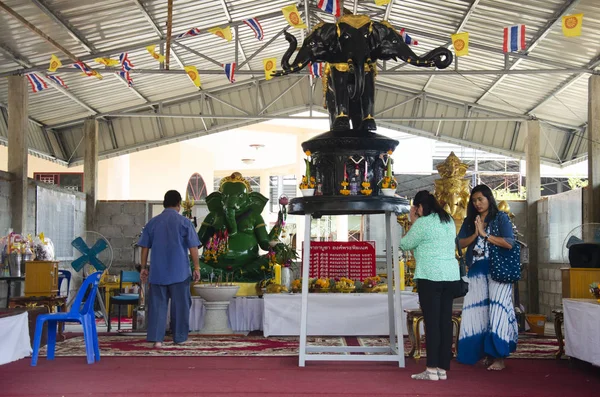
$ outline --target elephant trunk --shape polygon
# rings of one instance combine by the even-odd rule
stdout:
[[[237,233],[238,230],[236,218],[236,209],[232,207],[224,207],[225,222],[229,235],[233,235]]]
[[[282,68],[286,71],[290,71],[291,67],[289,63],[290,58],[297,48],[297,41],[295,36],[291,34],[286,31],[284,34],[286,39],[290,44],[288,49],[287,49],[282,57],[281,64]]]
[[[365,61],[363,60],[353,61],[354,79],[354,88],[351,93],[351,98],[353,99],[361,97],[364,91],[365,79],[364,73],[365,69]]]

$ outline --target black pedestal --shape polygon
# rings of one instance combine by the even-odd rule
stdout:
[[[288,214],[295,215],[299,215],[312,214],[313,218],[319,218],[324,215],[348,215],[371,214],[381,214],[387,212],[392,212],[396,214],[408,213],[410,209],[410,204],[408,200],[400,197],[372,196],[344,196],[339,198],[335,198],[324,196],[311,196],[309,197],[298,197],[291,200],[288,206]]]
[[[311,175],[315,176],[317,184],[316,194],[331,196],[340,195],[341,183],[347,174],[349,181],[357,184],[357,188],[349,190],[358,191],[362,190],[361,184],[365,181],[370,182],[371,196],[377,196],[379,192],[378,182],[383,178],[386,168],[385,155],[389,150],[393,151],[399,143],[398,141],[375,133],[363,130],[328,131],[301,144],[303,149],[311,152],[312,160]]]

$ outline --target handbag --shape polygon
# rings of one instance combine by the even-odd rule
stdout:
[[[458,254],[459,265],[460,279],[458,283],[459,284],[455,293],[454,298],[458,298],[463,297],[467,294],[469,287],[469,283],[465,280],[467,271],[466,270],[466,260],[459,245],[459,241],[458,236],[455,241]]]
[[[502,283],[514,283],[520,280],[521,276],[520,245],[516,240],[513,244],[511,249],[502,248],[492,244],[489,244],[490,265],[490,275],[493,280]],[[494,221],[490,222],[491,235],[500,236],[497,218]]]

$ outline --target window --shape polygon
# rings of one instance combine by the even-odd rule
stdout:
[[[297,190],[297,181],[295,175],[288,175],[286,176],[270,176],[270,189],[269,196],[270,212],[275,213],[279,211],[279,197],[282,195],[286,195],[290,199],[295,198]]]
[[[83,173],[34,173],[34,179],[41,182],[50,184],[62,187],[69,190],[83,192]]]
[[[189,178],[188,185],[186,191],[186,196],[194,200],[194,201],[198,201],[206,198],[207,192],[206,185],[202,177],[199,173],[195,173]]]

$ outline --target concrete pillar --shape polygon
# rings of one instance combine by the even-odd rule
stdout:
[[[27,188],[28,154],[27,135],[28,137],[28,93],[26,79],[24,76],[8,76],[8,172],[12,174],[13,179],[11,197],[12,229],[17,233],[22,233],[26,232],[27,208]]]
[[[588,198],[587,211],[588,209],[587,222],[594,223],[600,222],[600,76],[594,75],[590,77],[588,85],[589,89],[588,102],[588,124],[587,128],[588,140],[588,175],[589,187],[587,190]]]
[[[98,121],[92,118],[87,118],[84,123],[84,145],[85,149],[84,156],[84,191],[86,195],[86,230],[96,230],[96,208],[98,189]]]
[[[526,150],[526,186],[527,208],[527,241],[529,248],[528,281],[529,303],[526,311],[536,314],[539,310],[538,248],[539,246],[538,231],[538,212],[537,208],[541,195],[540,153],[540,124],[538,120],[527,121]]]

